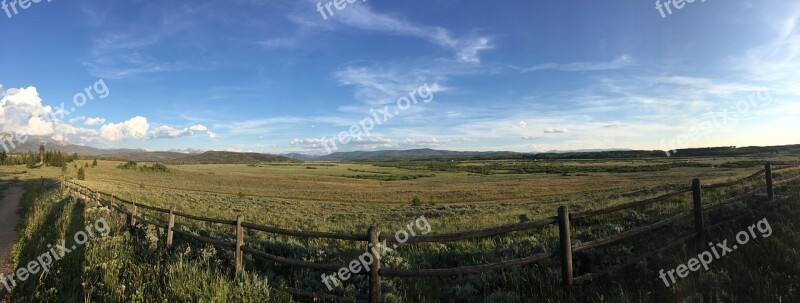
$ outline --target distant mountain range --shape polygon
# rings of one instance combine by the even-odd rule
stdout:
[[[393,150],[371,151],[338,152],[328,155],[314,158],[314,160],[321,161],[383,161],[407,159],[435,159],[439,158],[456,159],[486,159],[509,158],[519,157],[526,154],[520,153],[503,151],[495,152],[448,151],[446,150],[422,149],[412,149],[410,150]]]
[[[552,151],[544,153],[523,153],[504,151],[483,152],[424,149],[368,151],[338,152],[323,156],[315,156],[298,153],[280,154],[246,153],[192,150],[148,151],[141,149],[103,149],[73,144],[44,137],[30,137],[24,144],[18,145],[11,152],[22,153],[29,151],[37,151],[40,145],[44,144],[47,150],[56,150],[65,153],[111,160],[146,162],[160,162],[170,164],[247,164],[281,162],[320,161],[386,161],[409,160],[489,160],[512,159],[601,159],[624,158],[655,158],[666,157],[665,152],[622,149],[606,150],[590,150]],[[732,156],[767,154],[800,154],[800,145],[789,145],[785,146],[755,147],[719,147],[682,149],[672,154],[676,157]],[[2,141],[8,145],[7,140]]]
[[[158,162],[170,164],[246,164],[269,162],[299,162],[294,159],[278,155],[251,153],[243,153],[212,151],[205,152],[196,150],[148,151],[141,149],[103,149],[72,144],[68,142],[55,140],[46,137],[32,136],[22,144],[16,144],[11,153],[24,153],[30,151],[37,152],[40,145],[45,145],[46,150],[53,150],[68,154],[78,153],[78,155],[110,160],[146,162]]]
[[[14,147],[10,146],[8,138],[0,137],[3,143],[11,149],[10,153],[24,153],[28,151],[37,151],[40,145],[45,145],[46,149],[60,151],[69,154],[76,153],[80,155],[84,155],[95,156],[105,154],[118,154],[127,153],[148,152],[141,149],[103,149],[87,146],[72,144],[68,142],[55,140],[47,137],[35,136],[30,136],[24,143],[20,144],[16,141],[13,141]]]
[[[263,163],[286,162],[299,162],[301,161],[278,155],[255,153],[243,153],[219,151],[207,151],[206,153],[185,156],[164,162],[171,164],[246,164]]]

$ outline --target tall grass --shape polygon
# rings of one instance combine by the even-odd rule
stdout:
[[[54,263],[49,272],[30,278],[13,288],[10,298],[11,302],[292,302],[288,294],[269,288],[265,279],[253,274],[243,274],[233,278],[230,268],[222,260],[215,249],[183,245],[170,252],[163,250],[162,236],[153,228],[132,231],[124,227],[120,218],[112,214],[105,208],[87,206],[72,199],[62,197],[55,188],[39,195],[37,182],[28,182],[19,213],[21,217],[20,238],[14,249],[15,265],[23,266],[49,250],[48,244],[61,244],[62,239],[67,239],[67,247],[72,246],[74,234],[101,218],[110,224],[111,231],[107,236],[94,238]]]
[[[248,256],[245,266],[249,274],[233,278],[230,252],[211,248],[176,236],[177,247],[171,252],[165,252],[163,230],[145,226],[132,230],[123,227],[123,222],[104,208],[86,207],[50,192],[39,199],[27,194],[22,216],[42,237],[29,237],[30,253],[17,260],[28,260],[40,252],[41,244],[53,243],[99,217],[106,218],[114,228],[108,237],[92,241],[63,271],[81,283],[64,278],[62,285],[51,284],[53,298],[81,298],[104,302],[134,301],[207,302],[290,302],[292,298],[278,290],[267,288],[265,281],[313,291],[325,290],[319,272],[295,269]],[[668,289],[658,277],[658,270],[673,268],[699,253],[690,242],[590,284],[576,285],[570,302],[689,302],[702,300],[703,295],[712,295],[720,301],[797,301],[800,249],[800,201],[795,197],[776,206],[767,207],[729,227],[708,235],[706,240],[716,242],[726,239],[761,218],[767,217],[775,230],[772,237],[754,242],[714,263],[709,271],[694,273]],[[478,274],[436,278],[385,278],[383,288],[386,302],[560,302],[565,301],[560,283],[558,257],[537,264]],[[487,263],[523,257],[557,249],[558,238],[555,225],[538,229],[472,241],[403,245],[382,261],[389,268],[444,268]],[[320,226],[340,231],[363,232],[370,225],[378,225],[386,234],[395,232],[420,215],[428,216],[435,234],[509,223],[492,217],[491,207],[464,204],[409,208],[386,214],[367,215],[381,209],[365,209],[353,214],[334,212],[324,217],[327,225],[297,223],[299,229],[318,231]],[[301,239],[250,231],[245,234],[247,245],[274,254],[304,261],[345,265],[365,251],[363,243]],[[666,202],[573,222],[573,236],[576,244],[655,222],[692,208],[690,194]],[[575,256],[576,275],[598,271],[625,261],[651,248],[655,248],[692,229],[692,221],[687,221],[608,246],[579,253]],[[519,220],[553,215],[556,205],[568,203],[575,211],[657,195],[670,188],[647,187],[605,199],[601,196],[584,197],[580,202],[554,201],[538,208],[553,210],[548,213],[533,212]],[[286,218],[293,212],[327,212],[323,209],[306,208],[288,209],[265,208],[272,205],[239,203],[232,212],[242,212],[264,219],[260,223],[282,226],[269,218],[279,209]],[[232,227],[178,220],[178,226],[183,230],[232,242]],[[707,213],[710,225],[740,213],[763,196]],[[366,294],[367,279],[357,276],[332,291],[351,298]],[[717,201],[763,184],[763,179],[739,187],[705,191],[706,203]],[[212,210],[231,206],[195,201],[181,205],[190,213],[219,217]],[[780,189],[779,197],[798,193],[797,185]],[[43,296],[47,293],[36,288],[14,295]],[[775,174],[778,181],[798,172]],[[164,216],[150,213],[148,218],[164,221]],[[755,292],[749,285],[765,285]],[[153,201],[155,205],[168,206],[165,201]],[[394,221],[381,221],[390,216]]]

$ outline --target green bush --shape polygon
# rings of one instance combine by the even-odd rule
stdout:
[[[168,172],[168,168],[164,165],[159,163],[156,163],[151,166],[143,165],[140,169],[141,171],[146,172]]]
[[[128,161],[127,163],[120,165],[116,168],[122,169],[129,170],[136,170],[137,168],[137,162],[133,161]]]

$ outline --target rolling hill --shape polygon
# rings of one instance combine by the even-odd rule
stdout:
[[[506,158],[512,158],[519,157],[526,154],[505,151],[493,152],[481,152],[459,151],[454,151],[427,149],[413,149],[411,150],[394,150],[372,151],[339,152],[317,158],[315,160],[324,161],[381,161],[404,160],[439,159],[443,158],[450,159],[483,159]]]
[[[243,153],[219,151],[210,151],[200,154],[190,155],[168,161],[164,163],[173,164],[246,164],[269,163],[284,162],[288,163],[293,162],[301,162],[301,161],[278,155],[254,153]]]

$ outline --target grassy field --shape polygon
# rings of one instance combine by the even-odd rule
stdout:
[[[85,168],[86,180],[79,183],[135,201],[200,215],[230,219],[244,213],[246,221],[286,228],[364,234],[371,225],[389,232],[398,231],[423,214],[428,219],[433,233],[469,230],[555,215],[556,207],[568,204],[573,211],[592,209],[653,196],[690,185],[693,177],[710,184],[744,177],[763,168],[763,163],[800,163],[800,157],[782,157],[580,161],[498,161],[356,163],[314,163],[249,165],[195,165],[169,166],[169,172],[161,173],[117,169],[122,162],[100,161],[98,166]],[[385,279],[384,288],[387,302],[559,302],[558,258],[553,258],[536,265],[462,277],[411,279]],[[557,248],[557,228],[551,227],[474,241],[403,246],[383,261],[389,268],[440,268],[479,264],[527,256]],[[141,268],[141,275],[153,270],[163,279],[155,285],[165,286],[164,281],[183,281],[183,276],[164,274],[176,271],[183,274],[204,270],[204,263],[220,270],[204,273],[215,278],[230,270],[230,254],[187,242],[181,243],[178,251],[191,251],[182,257],[158,255],[159,231],[148,229],[142,235],[118,233],[115,242],[87,246],[86,261],[96,251],[98,258],[120,251],[123,259],[150,262],[163,259],[161,266]],[[637,302],[642,300],[687,301],[711,283],[721,290],[722,297],[732,299],[747,295],[725,283],[739,279],[728,274],[718,282],[689,278],[670,290],[658,284],[657,266],[644,261],[624,276],[577,288],[578,301]],[[364,252],[360,243],[300,239],[248,231],[246,238],[250,246],[278,255],[307,261],[345,264]],[[691,209],[691,198],[686,195],[653,206],[575,222],[573,239],[576,244],[630,229]],[[691,229],[691,219],[681,225],[665,228],[650,236],[578,254],[575,262],[577,274],[596,271],[617,263]],[[318,272],[301,271],[248,257],[245,268],[276,283],[314,291],[325,290]],[[60,168],[25,169],[21,167],[2,167],[4,179],[62,178]],[[234,232],[229,227],[179,220],[179,227],[200,235],[231,240]],[[354,278],[332,292],[353,297],[365,293],[366,279]],[[705,192],[707,202],[729,197],[759,183]],[[741,212],[742,204],[708,215],[713,221]],[[96,278],[112,286],[131,282],[106,273]],[[138,237],[154,242],[146,254],[127,246],[143,241]],[[673,264],[692,249],[663,257],[659,264]],[[70,166],[66,177],[74,179],[76,168]],[[91,293],[129,294],[105,289]],[[187,298],[164,293],[158,295],[164,298]],[[187,263],[196,267],[176,269],[172,267]],[[224,293],[242,293],[231,285]],[[147,214],[151,219],[166,220],[162,215]],[[796,275],[795,269],[784,269],[788,275]],[[188,293],[198,290],[182,289],[175,292]],[[152,259],[137,259],[140,253]],[[148,282],[141,276],[133,281]],[[415,196],[421,203],[411,204]],[[720,272],[730,269],[720,266]]]
[[[235,218],[237,214],[246,214],[249,221],[286,227],[330,231],[360,231],[371,225],[403,223],[423,213],[447,219],[447,230],[467,229],[517,222],[520,217],[536,218],[554,215],[557,206],[568,203],[576,210],[599,207],[690,185],[691,179],[697,177],[709,184],[747,175],[759,169],[767,162],[790,163],[798,158],[777,157],[756,159],[746,158],[715,158],[683,160],[555,161],[533,165],[588,172],[568,173],[496,173],[489,175],[458,171],[425,170],[402,163],[351,164],[347,163],[314,163],[249,166],[245,165],[201,165],[169,166],[170,173],[154,173],[117,169],[122,162],[100,161],[98,166],[85,168],[87,186],[146,203],[187,212],[210,213],[225,218]],[[6,169],[10,176],[25,178],[57,178],[62,174],[59,168],[25,169]],[[621,173],[612,171],[624,166],[636,168],[677,163],[703,164],[703,167],[676,166],[667,170]],[[434,175],[410,180],[385,181],[355,178],[366,175],[389,176]],[[530,162],[489,161],[456,163],[458,166],[492,165],[516,166],[531,165]],[[70,165],[67,177],[74,178],[76,169]],[[422,204],[414,206],[411,202],[416,196]]]

